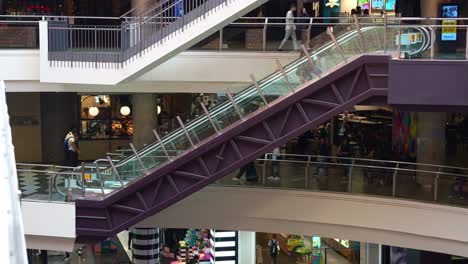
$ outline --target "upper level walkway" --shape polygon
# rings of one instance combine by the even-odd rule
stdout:
[[[166,82],[183,81],[190,82],[199,81],[189,77],[192,72],[201,73],[214,71],[232,73],[234,78],[226,74],[211,76],[217,83],[236,81],[240,84],[250,83],[250,73],[261,79],[276,67],[275,58],[280,59],[282,64],[286,64],[297,57],[296,53],[281,54],[276,51],[284,34],[285,18],[243,18],[216,28],[194,41],[189,42],[183,49],[210,51],[215,55],[201,54],[187,54],[192,57],[175,63],[170,61],[183,51],[179,48],[156,63],[151,63],[129,77],[129,81],[116,86],[105,86],[122,82],[111,78],[126,78],[128,72],[124,68],[131,64],[151,56],[150,52],[140,52],[127,62],[114,64],[114,59],[108,60],[109,55],[121,60],[123,51],[115,52],[115,48],[135,51],[137,44],[127,48],[122,42],[122,28],[115,37],[112,24],[136,22],[134,17],[111,18],[47,17],[39,21],[42,17],[16,17],[0,16],[0,23],[3,29],[0,33],[3,39],[11,39],[0,44],[0,56],[8,60],[0,60],[0,79],[8,81],[26,81],[39,80],[50,85],[44,90],[51,91],[82,91],[87,87],[88,91],[92,89],[114,89],[118,91],[134,91],[151,92],[145,82],[152,81]],[[434,19],[382,17],[342,18],[298,18],[296,25],[302,44],[313,51],[330,39],[323,33],[331,25],[337,37],[342,31],[362,30],[360,37],[348,40],[360,44],[352,44],[362,52],[368,53],[394,51],[394,58],[407,57],[423,59],[465,59],[466,55],[458,49],[449,51],[438,48],[438,41],[430,41],[439,37],[440,27]],[[147,24],[158,26],[175,23],[181,19],[164,16],[163,21],[152,21]],[[130,31],[137,30],[128,36],[139,36],[138,29],[128,25]],[[39,23],[48,24],[49,30],[39,30]],[[180,80],[180,70],[188,74],[188,78]],[[95,25],[110,24],[108,31]],[[244,60],[243,65],[235,61],[238,55]],[[461,31],[465,28],[461,19],[458,26]],[[287,43],[285,50],[293,49],[292,43]],[[194,67],[182,67],[190,60]],[[164,78],[169,73],[170,77],[178,75],[179,79]],[[261,62],[264,57],[268,59],[269,66]],[[198,69],[193,63],[201,58]],[[163,53],[160,46],[151,49]],[[162,65],[163,69],[154,71],[154,67]],[[159,27],[145,29],[158,31]],[[379,48],[370,50],[366,46]],[[19,50],[14,48],[32,48]],[[211,56],[211,60],[202,60]],[[175,42],[178,37],[171,37]],[[22,87],[18,84],[17,92]],[[81,23],[87,27],[80,28]]]

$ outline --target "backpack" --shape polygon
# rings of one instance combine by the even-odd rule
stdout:
[[[278,241],[276,240],[269,240],[271,241],[270,248],[270,255],[272,256],[276,256],[278,253]]]

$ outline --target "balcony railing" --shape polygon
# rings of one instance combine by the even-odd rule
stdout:
[[[380,196],[405,199],[467,207],[468,203],[464,196],[468,194],[463,192],[463,186],[468,180],[468,168],[439,165],[386,160],[318,156],[312,155],[279,154],[268,153],[253,164],[257,176],[246,175],[246,180],[236,181],[231,180],[238,172],[233,173],[218,181],[215,185],[236,186],[244,185],[254,188],[273,188],[317,191],[342,192],[352,194]],[[108,168],[109,160],[99,160],[91,164],[83,164],[77,167],[68,167],[49,165],[25,164],[17,163],[18,178],[33,176],[36,180],[32,181],[36,191],[23,192],[22,198],[27,199],[49,201],[71,202],[77,197],[102,197],[116,189],[122,188],[130,180],[119,174],[114,174],[115,167]],[[160,155],[151,157],[156,159],[165,157],[165,152]],[[175,157],[178,153],[168,153]],[[139,170],[138,166],[133,170]]]

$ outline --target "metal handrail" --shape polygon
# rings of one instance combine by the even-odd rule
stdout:
[[[457,170],[468,170],[468,168],[452,166],[441,165],[437,164],[419,163],[415,162],[410,162],[391,160],[384,160],[372,159],[360,158],[348,157],[328,156],[314,155],[292,154],[279,154],[281,156],[289,157],[306,158],[310,157],[311,158],[319,158],[334,159],[353,160],[362,161],[375,162],[396,163],[408,165],[423,166],[442,168]],[[266,157],[275,155],[279,155],[278,154],[272,153],[266,153],[265,155]]]
[[[434,201],[437,201],[438,197],[439,180],[441,176],[447,176],[455,178],[468,178],[468,174],[452,173],[440,171],[444,168],[458,169],[468,171],[468,168],[454,167],[440,165],[393,161],[342,157],[292,154],[285,154],[267,153],[264,158],[257,159],[256,161],[263,164],[263,184],[266,183],[267,162],[271,162],[271,167],[275,161],[282,166],[286,166],[286,164],[299,164],[305,166],[305,183],[307,189],[309,182],[309,167],[323,168],[334,167],[349,168],[348,175],[348,192],[353,193],[353,168],[360,168],[364,170],[378,170],[382,171],[393,172],[392,175],[388,174],[387,177],[392,176],[392,197],[396,197],[397,185],[397,178],[402,176],[407,177],[415,176],[424,177],[434,177]],[[65,177],[68,184],[66,197],[68,197],[71,189],[70,182],[72,176],[80,176],[83,178],[85,173],[91,173],[86,171],[78,172],[57,172],[57,171],[18,169],[18,172],[35,172],[51,176],[49,180],[49,201],[51,201],[53,185],[54,181],[52,176],[57,177],[59,175]],[[100,167],[96,161],[94,167],[99,183],[99,188],[104,197],[107,189],[103,186],[106,179],[102,179],[105,174],[100,173]],[[391,163],[395,166],[370,165],[357,163],[357,161],[367,161],[379,164]],[[439,169],[436,170],[417,169],[418,165],[424,167],[431,166]],[[123,188],[125,185],[121,177],[117,174],[117,179],[120,184],[120,188]],[[277,158],[278,156],[300,158],[300,160],[293,160]],[[416,165],[415,169],[401,167],[402,164]],[[324,162],[320,161],[312,161],[312,158],[322,158],[329,161]],[[350,162],[343,163],[337,162],[331,162],[332,158],[338,161],[343,160],[349,160]],[[85,182],[82,180],[82,195],[85,196]],[[408,172],[411,174],[402,174],[398,172]],[[274,160],[273,155],[277,157]],[[70,203],[71,199],[67,198]],[[271,154],[272,158],[268,158]],[[113,168],[115,173],[115,166]],[[426,174],[423,176],[420,174]]]

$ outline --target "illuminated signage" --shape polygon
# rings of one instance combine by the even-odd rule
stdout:
[[[325,5],[326,6],[330,8],[339,7],[340,5],[340,0],[326,0]]]
[[[446,20],[442,20],[442,29],[441,40],[444,41],[456,41],[457,39],[457,28],[456,30],[457,21],[452,19],[444,19]],[[458,16],[458,5],[451,4],[441,5],[442,17],[445,18],[457,18]]]
[[[349,248],[349,240],[346,240],[334,238],[335,242],[336,241],[346,248]]]
[[[362,9],[366,9],[370,10],[370,0],[358,0],[358,4],[356,4],[362,8]]]

